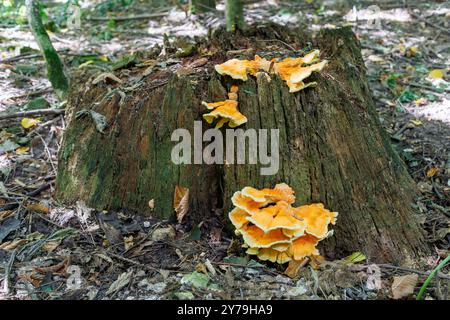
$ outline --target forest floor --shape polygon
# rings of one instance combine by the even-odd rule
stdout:
[[[27,25],[0,24],[0,299],[362,299],[413,298],[431,270],[450,252],[450,4],[439,1],[413,5],[407,8],[394,1],[384,2],[375,20],[370,20],[369,1],[355,12],[332,1],[323,4],[275,5],[261,2],[245,6],[248,24],[270,21],[292,27],[301,26],[315,32],[325,27],[332,28],[351,24],[360,40],[370,83],[382,123],[407,166],[421,193],[416,203],[418,210],[424,214],[422,223],[427,232],[427,239],[434,250],[427,262],[427,269],[419,270],[388,265],[377,265],[355,257],[308,266],[287,275],[282,267],[250,260],[243,253],[239,244],[218,230],[189,230],[184,226],[122,212],[97,212],[80,203],[73,207],[63,207],[53,199],[54,183],[57,167],[57,155],[65,125],[61,108],[45,76],[45,65]],[[181,36],[205,36],[209,29],[224,23],[221,12],[188,17],[180,8],[168,8],[152,19],[97,20],[105,16],[93,10],[89,20],[83,20],[82,30],[58,29],[51,34],[51,39],[71,72],[84,68],[98,68],[101,72],[113,61],[138,50],[150,50],[156,44]],[[428,288],[427,299],[449,299],[450,274],[448,268],[443,270]],[[45,108],[56,110],[56,114],[40,116],[38,123],[23,116],[1,119],[5,115]],[[110,14],[123,17],[143,13],[141,6]],[[379,270],[382,282],[372,281]]]

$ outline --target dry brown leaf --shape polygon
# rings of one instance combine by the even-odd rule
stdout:
[[[204,265],[206,264],[200,263],[198,264],[197,264],[196,268],[195,268],[197,272],[202,272],[200,273],[208,274],[208,271],[206,266]]]
[[[41,213],[48,214],[50,211],[50,209],[46,206],[42,204],[38,203],[33,203],[35,204],[30,204],[26,206],[27,209],[31,211],[35,211]]]
[[[436,175],[439,171],[439,168],[434,167],[430,169],[429,169],[426,174],[428,178],[429,177],[432,177]]]
[[[300,260],[291,260],[288,265],[284,273],[289,277],[292,278],[297,278],[302,267],[303,267],[308,263],[309,259],[307,257]]]
[[[8,210],[4,211],[1,211],[0,214],[0,222],[1,222],[14,214],[14,211],[12,210]]]
[[[414,293],[414,289],[418,281],[418,275],[416,274],[407,274],[409,275],[394,277],[394,278],[391,289],[393,294],[393,298],[396,299],[400,299],[409,296]]]
[[[188,66],[184,66],[186,67],[181,67],[176,70],[176,73],[179,79],[180,78],[193,74],[196,71],[192,68]]]
[[[199,58],[201,59],[197,59],[191,62],[188,66],[191,68],[195,68],[205,65],[208,61],[208,59],[206,58]]]
[[[35,266],[34,271],[38,273],[45,274],[49,272],[54,274],[57,275],[66,276],[67,274],[66,269],[69,267],[70,263],[70,258],[68,257],[61,262],[55,265],[53,265],[45,267],[36,267]]]
[[[58,240],[54,241],[47,241],[42,247],[45,251],[49,253],[54,251],[61,243],[61,240]]]
[[[36,274],[32,273],[21,273],[23,274],[19,274],[19,278],[26,281],[30,282],[34,287],[39,287],[41,284],[43,280],[43,278],[38,277]]]
[[[181,223],[189,208],[189,189],[177,185],[175,188],[173,206],[175,210],[177,218],[178,223]]]
[[[26,239],[18,239],[14,240],[5,242],[0,245],[0,249],[7,251],[10,251],[16,249],[16,248],[25,244],[28,242]]]

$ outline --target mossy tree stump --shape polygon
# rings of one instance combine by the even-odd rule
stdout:
[[[226,214],[232,206],[230,199],[234,192],[246,186],[272,187],[277,183],[286,182],[296,191],[297,205],[321,201],[329,209],[340,213],[333,237],[325,241],[321,247],[328,257],[340,257],[354,251],[363,251],[371,261],[403,263],[426,254],[428,249],[412,206],[416,192],[413,182],[380,125],[368,85],[358,42],[351,29],[326,30],[313,39],[295,30],[289,31],[276,27],[249,29],[243,34],[228,34],[220,30],[199,46],[213,53],[207,65],[190,75],[180,77],[169,69],[156,71],[144,78],[142,86],[127,93],[125,97],[114,91],[105,99],[105,94],[112,88],[123,90],[116,84],[85,85],[86,80],[80,77],[72,89],[68,103],[68,126],[60,153],[57,186],[57,198],[66,203],[82,200],[99,209],[132,209],[144,215],[149,214],[165,218],[174,217],[173,196],[176,185],[189,188],[189,211],[186,217],[194,223],[211,217],[214,212],[223,212],[223,222],[226,223]],[[280,128],[280,171],[274,176],[260,176],[260,165],[175,165],[171,160],[171,151],[176,143],[171,141],[171,133],[178,128],[187,128],[193,136],[193,123],[207,111],[201,104],[202,100],[211,102],[224,99],[232,82],[239,85],[239,110],[249,118],[243,128]],[[284,47],[285,42],[297,48],[305,48],[308,42],[322,51],[321,58],[331,61],[322,72],[311,77],[319,85],[294,94],[290,93],[286,84],[274,75],[270,81],[265,77],[252,78],[245,82],[236,82],[215,73],[213,65],[229,59],[225,54],[228,50],[255,49],[247,57]],[[104,133],[98,132],[89,117],[75,118],[76,111],[93,108],[106,117],[108,125]],[[154,211],[147,206],[150,199],[155,199]],[[192,57],[182,62],[186,64],[200,57]],[[203,122],[203,130],[212,127]]]

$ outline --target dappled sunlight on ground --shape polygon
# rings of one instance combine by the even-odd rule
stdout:
[[[408,111],[417,116],[422,116],[429,120],[437,120],[446,123],[450,126],[450,99],[444,97],[443,101],[437,102],[433,102],[422,107],[412,106],[414,107],[407,107]]]

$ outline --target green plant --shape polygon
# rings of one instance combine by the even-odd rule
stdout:
[[[435,276],[446,264],[450,262],[450,255],[449,255],[432,271],[422,286],[416,298],[416,300],[422,300],[424,294],[428,286],[431,282]]]

